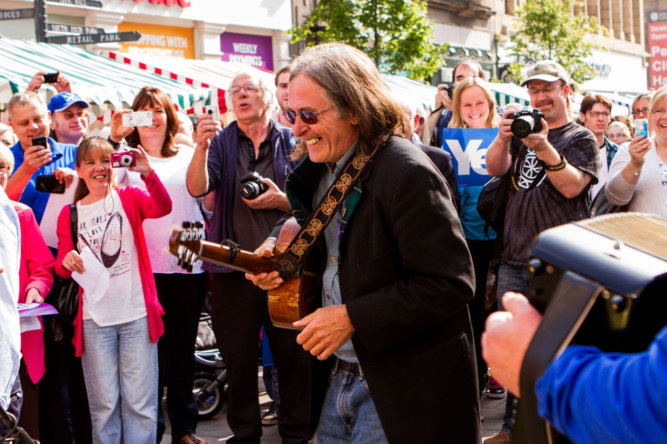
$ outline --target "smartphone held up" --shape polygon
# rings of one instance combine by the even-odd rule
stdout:
[[[123,126],[128,127],[146,127],[152,125],[152,120],[153,116],[151,111],[137,111],[135,112],[126,113],[122,115],[122,122]]]

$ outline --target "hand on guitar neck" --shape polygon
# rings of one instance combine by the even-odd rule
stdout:
[[[255,274],[249,273],[245,273],[245,278],[263,290],[272,290],[277,288],[284,282],[277,271],[273,271],[269,273],[259,273]],[[276,244],[275,240],[269,238],[262,243],[254,252],[256,255],[269,258],[274,257]]]

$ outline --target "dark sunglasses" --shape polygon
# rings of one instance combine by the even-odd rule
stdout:
[[[311,125],[318,123],[318,115],[330,110],[334,108],[332,105],[331,107],[321,111],[317,112],[303,111],[297,114],[294,110],[285,111],[284,114],[285,117],[290,124],[295,124],[297,116],[300,116],[302,121],[306,124]]]

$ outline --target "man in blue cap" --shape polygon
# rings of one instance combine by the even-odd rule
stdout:
[[[53,96],[47,107],[51,115],[51,137],[55,140],[61,143],[78,145],[86,134],[89,123],[89,118],[87,110],[90,107],[88,103],[75,94],[68,92],[62,92]]]

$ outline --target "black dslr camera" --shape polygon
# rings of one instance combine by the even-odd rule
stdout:
[[[241,180],[242,187],[241,188],[241,196],[248,200],[252,200],[256,198],[263,193],[268,190],[268,186],[260,180],[262,177],[258,172],[252,172],[243,177]]]
[[[530,134],[542,131],[541,119],[545,117],[539,109],[524,109],[508,116],[509,119],[514,119],[511,125],[511,130],[514,135],[519,138],[525,138]]]

